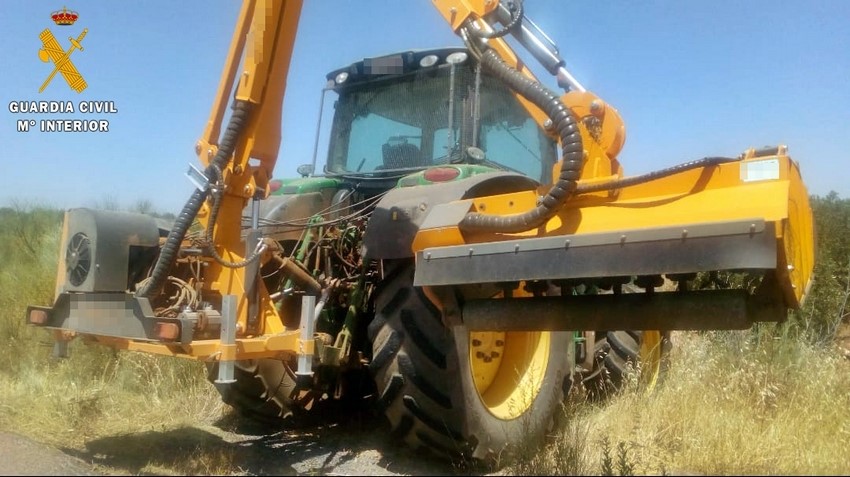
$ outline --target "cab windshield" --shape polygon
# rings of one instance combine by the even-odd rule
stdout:
[[[447,65],[379,79],[338,89],[326,172],[334,174],[377,174],[383,171],[412,171],[439,164],[474,162],[465,152],[470,145],[485,151],[485,159],[474,161],[494,168],[517,171],[542,183],[550,183],[552,166],[557,159],[556,144],[533,120],[506,86],[483,72],[477,72],[469,61],[459,65]]]

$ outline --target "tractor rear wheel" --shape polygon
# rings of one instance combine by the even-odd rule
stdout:
[[[303,410],[293,402],[292,396],[295,386],[295,378],[289,366],[282,361],[273,359],[259,359],[235,361],[234,372],[235,383],[216,383],[218,371],[218,363],[208,364],[208,380],[213,383],[225,403],[231,406],[244,416],[257,421],[279,424],[297,420]]]
[[[640,387],[646,391],[652,392],[662,380],[667,368],[670,345],[669,333],[656,330],[623,330],[619,331],[597,332],[594,346],[595,368],[588,378],[584,380],[585,386],[593,396],[602,397],[621,390],[636,372]]]
[[[385,277],[375,296],[376,315],[368,330],[373,347],[373,358],[370,368],[376,378],[378,405],[388,419],[395,437],[416,448],[424,448],[450,458],[487,459],[515,446],[533,444],[549,429],[562,402],[565,383],[570,383],[569,351],[573,336],[567,332],[474,332],[462,327],[449,328],[443,325],[441,313],[420,289],[413,287],[413,260],[385,261]]]

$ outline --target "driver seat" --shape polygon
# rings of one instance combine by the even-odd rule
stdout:
[[[427,165],[423,162],[420,149],[415,144],[407,143],[394,144],[386,143],[382,145],[382,153],[384,169],[393,169],[419,167]]]

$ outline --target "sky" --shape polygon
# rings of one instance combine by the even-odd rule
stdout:
[[[619,157],[627,175],[636,175],[707,156],[736,156],[748,148],[784,144],[799,165],[810,194],[823,196],[834,190],[844,199],[850,196],[850,0],[801,1],[731,0],[656,1],[524,0],[525,13],[556,42],[570,72],[585,86],[619,111],[626,125],[626,144]],[[239,8],[239,1],[155,0],[140,2],[107,0],[49,1],[0,0],[0,167],[0,206],[19,204],[59,207],[96,207],[108,203],[129,207],[140,201],[150,201],[156,211],[178,213],[194,187],[184,175],[190,164],[199,165],[193,150],[209,115]],[[361,59],[411,49],[463,45],[429,0],[306,0],[301,14],[284,103],[282,143],[274,177],[295,177],[297,165],[311,162],[321,89],[327,72]],[[67,38],[88,29],[80,50],[68,57],[89,84],[81,94],[74,91],[56,74],[42,94],[37,91],[54,67],[39,60],[40,32],[49,27],[65,51],[71,46]],[[86,114],[27,114],[10,112],[10,103],[24,101],[113,101],[118,113]],[[19,119],[92,119],[109,121],[108,132],[17,132]],[[55,26],[49,15],[64,6],[80,14],[75,26]],[[545,84],[555,89],[554,79],[534,68]]]

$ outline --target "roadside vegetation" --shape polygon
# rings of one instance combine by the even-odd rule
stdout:
[[[227,412],[216,392],[206,380],[203,364],[186,360],[118,351],[73,340],[69,345],[69,359],[52,359],[53,339],[49,333],[23,324],[27,304],[50,304],[53,297],[63,211],[34,205],[17,204],[12,207],[0,208],[0,337],[4,352],[0,354],[0,430],[17,433],[71,452],[85,449],[87,443],[97,442],[104,437],[167,431],[193,427],[199,422],[209,422]],[[162,442],[144,441],[146,446],[159,446],[163,452],[144,452],[154,458],[149,462],[123,464],[128,473],[225,474],[231,472],[231,461],[213,445],[205,446],[203,435],[187,440],[162,438]],[[151,213],[150,203],[140,201],[132,210]],[[105,454],[122,455],[134,449],[104,449]],[[187,441],[193,446],[209,448],[210,454],[184,448]],[[101,208],[118,209],[116,201],[106,200]]]
[[[833,194],[813,198],[818,236],[817,279],[805,307],[783,324],[762,324],[746,331],[676,332],[668,370],[662,385],[649,395],[631,381],[623,392],[603,401],[588,401],[579,386],[573,389],[564,408],[564,418],[544,448],[519,449],[504,461],[508,473],[535,475],[758,474],[794,475],[811,474],[848,474],[847,453],[850,446],[850,331],[848,324],[850,287],[850,201]],[[0,354],[0,430],[21,434],[80,455],[100,455],[100,462],[110,472],[186,475],[242,474],[238,450],[204,427],[231,415],[207,379],[202,363],[112,350],[72,341],[68,360],[51,359],[53,341],[49,333],[23,325],[26,305],[52,302],[62,212],[48,207],[20,204],[0,209],[0,335],[4,352]],[[132,461],[133,446],[145,447],[144,459]],[[152,214],[150,204],[138,203],[131,209]]]
[[[650,394],[645,394],[634,381],[620,394],[602,404],[579,402],[565,409],[569,423],[542,452],[525,452],[513,468],[515,473],[530,475],[684,475],[848,475],[847,450],[850,446],[850,362],[837,350],[808,343],[787,327],[765,326],[754,332],[677,333],[665,384]]]

